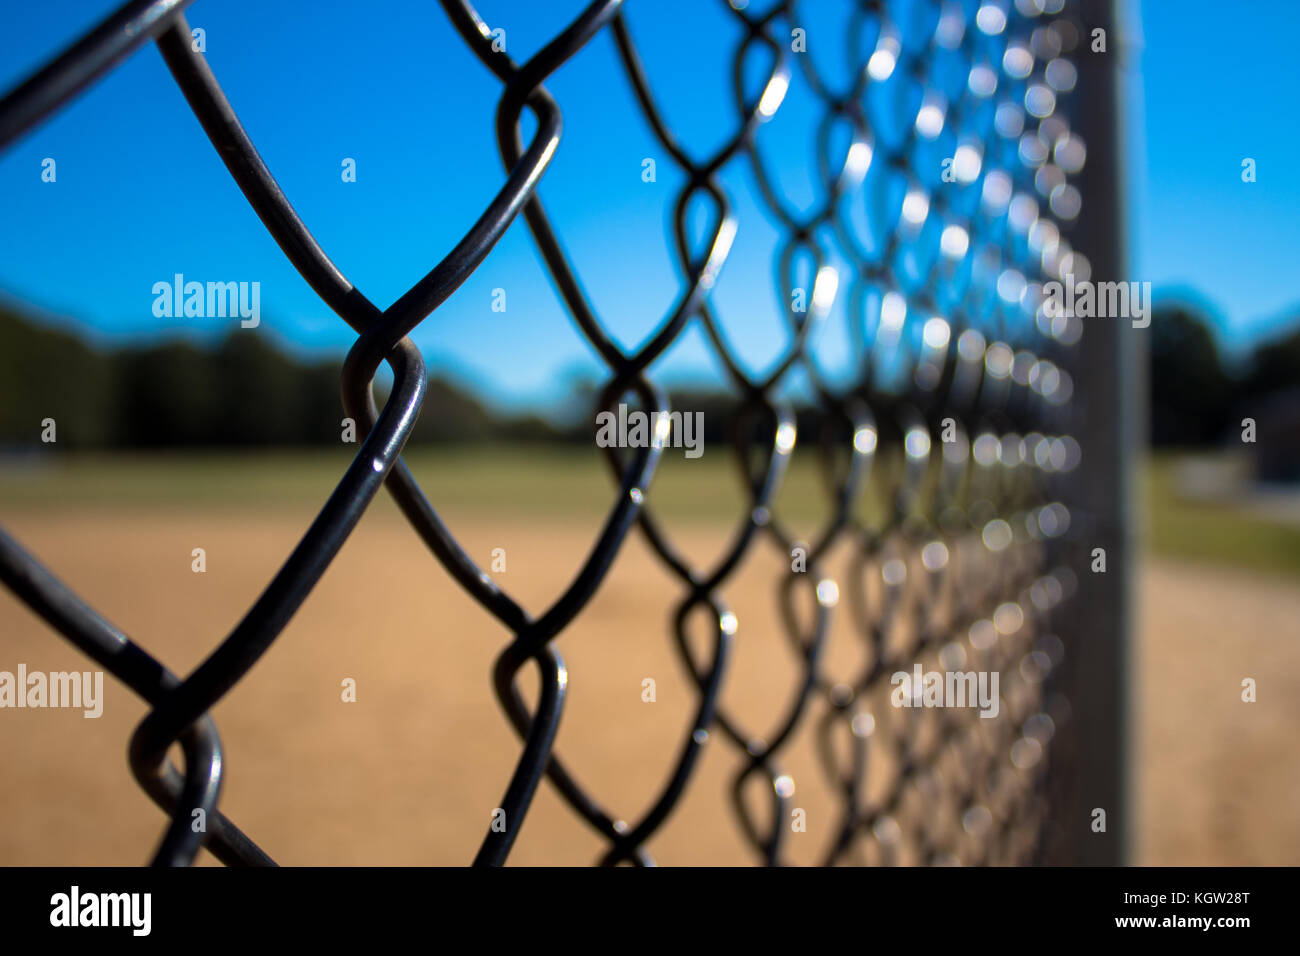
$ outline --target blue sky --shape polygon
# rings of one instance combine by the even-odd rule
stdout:
[[[264,158],[306,223],[346,275],[380,307],[388,305],[450,249],[490,200],[503,178],[492,127],[500,86],[465,48],[433,0],[395,0],[381,10],[343,2],[198,1],[188,12],[191,25],[206,30],[207,59]],[[0,291],[42,317],[105,345],[180,335],[210,340],[230,331],[229,321],[155,319],[151,287],[179,272],[198,281],[260,281],[263,331],[300,355],[342,355],[353,337],[288,264],[229,178],[153,47],[147,46],[0,156]],[[1152,281],[1159,295],[1195,293],[1214,314],[1222,342],[1237,353],[1300,313],[1295,261],[1300,181],[1286,164],[1300,149],[1294,114],[1300,87],[1293,47],[1300,24],[1300,3],[1259,0],[1232,9],[1206,0],[1147,0],[1141,12],[1142,43],[1128,116],[1132,279]],[[641,119],[606,32],[546,83],[564,112],[565,134],[540,192],[597,310],[624,345],[642,341],[671,304],[681,281],[663,227],[681,180]],[[558,401],[576,376],[599,379],[601,367],[562,309],[521,219],[467,283],[412,335],[432,367],[472,386],[496,406],[516,409]],[[737,30],[715,3],[629,1],[626,13],[669,123],[697,158],[717,147],[735,122],[728,73]],[[757,369],[775,360],[786,340],[769,264],[780,234],[752,199],[749,171],[739,162],[722,176],[741,228],[713,298],[725,328],[746,362]],[[0,89],[7,90],[115,6],[100,0],[69,0],[58,4],[11,4],[0,16]],[[796,79],[782,109],[759,136],[793,205],[812,199],[810,93]],[[582,5],[581,0],[529,3],[484,0],[477,8],[490,25],[506,28],[508,49],[519,60],[542,46]],[[720,379],[695,330],[674,349],[663,368],[668,378]],[[841,322],[824,327],[817,346],[830,363],[849,352]],[[1258,162],[1258,182],[1241,183],[1240,163],[1248,155]],[[641,182],[641,161],[659,156],[657,183]],[[357,159],[357,183],[341,182],[342,157]],[[39,180],[44,157],[57,161],[57,183]],[[836,31],[829,20],[810,28],[810,45]],[[506,312],[492,312],[492,289],[506,289]],[[839,46],[824,59],[833,71]]]
[[[1141,10],[1143,41],[1137,91],[1146,95],[1131,112],[1128,136],[1136,159],[1129,170],[1132,207],[1130,222],[1134,277],[1151,281],[1157,290],[1198,292],[1218,314],[1220,339],[1233,353],[1262,335],[1276,334],[1300,317],[1296,217],[1300,207],[1300,179],[1289,171],[1300,144],[1294,116],[1300,97],[1300,68],[1292,44],[1300,23],[1300,5],[1292,0],[1254,0],[1239,4],[1146,0]],[[1246,156],[1257,160],[1257,182],[1241,182],[1241,162]]]

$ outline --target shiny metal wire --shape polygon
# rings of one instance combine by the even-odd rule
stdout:
[[[1076,587],[1068,556],[1071,516],[1057,479],[1079,463],[1071,433],[1078,326],[1042,310],[1042,284],[1088,268],[1068,239],[1085,147],[1069,120],[1078,29],[1061,2],[854,2],[844,39],[851,81],[840,88],[822,74],[818,56],[791,47],[805,3],[725,4],[742,37],[731,54],[736,106],[723,147],[700,159],[669,130],[618,0],[596,0],[524,64],[493,50],[488,29],[467,2],[440,0],[458,36],[502,85],[496,128],[505,178],[498,194],[453,250],[386,310],[375,305],[340,272],[302,223],[242,127],[201,53],[191,50],[184,0],[134,0],[0,101],[0,148],[10,144],[142,43],[155,42],[202,127],[271,236],[323,301],[358,333],[342,373],[346,411],[364,425],[365,439],[317,518],[256,602],[197,670],[180,678],[85,603],[0,530],[0,579],[55,629],[151,705],[131,739],[130,764],[139,784],[170,818],[153,863],[189,865],[203,843],[227,865],[268,865],[272,860],[218,809],[223,751],[209,710],[255,665],[310,593],[383,484],[444,570],[513,635],[496,662],[494,691],[523,745],[501,803],[511,827],[485,835],[476,863],[504,864],[543,776],[606,843],[600,863],[652,864],[646,844],[682,799],[704,746],[733,747],[745,760],[733,783],[733,809],[758,862],[784,864],[792,788],[780,765],[798,727],[813,721],[824,771],[841,807],[824,863],[1021,863],[1042,859],[1055,734],[1070,708],[1052,681],[1069,648],[1052,623]],[[603,527],[574,581],[543,614],[531,615],[475,564],[443,523],[399,457],[425,396],[424,361],[407,336],[453,294],[521,213],[577,330],[609,368],[600,408],[633,394],[645,409],[670,408],[651,368],[694,322],[702,328],[740,404],[730,434],[747,476],[747,509],[717,565],[702,569],[669,540],[648,487],[662,449],[609,453],[617,489]],[[645,122],[683,176],[670,237],[684,281],[656,332],[635,352],[620,348],[590,301],[536,190],[560,141],[560,108],[543,83],[602,31],[610,31]],[[567,684],[558,646],[631,534],[641,533],[680,585],[673,638],[698,692],[676,759],[649,811],[630,823],[599,804],[554,747]],[[775,271],[790,338],[786,355],[763,377],[752,376],[729,343],[709,292],[739,228],[719,172],[748,164],[758,199],[784,234]],[[785,700],[761,734],[741,725],[718,702],[737,625],[724,594],[743,557],[762,546],[807,559],[775,585],[794,660]],[[760,128],[777,113],[796,70],[812,90],[819,109],[817,142],[809,144],[820,194],[808,208],[793,208],[769,169]],[[898,708],[891,674],[924,669],[996,671],[1002,678],[998,717],[983,719],[975,709]],[[796,436],[819,451],[830,514],[810,542],[799,541],[775,505]],[[859,372],[847,386],[824,371],[809,338],[837,297],[846,298]],[[849,615],[865,661],[852,681],[832,681],[821,664],[833,615]],[[780,390],[797,373],[812,385],[811,434]],[[714,623],[703,660],[688,645],[686,621],[703,613]],[[688,239],[687,209],[704,203],[711,215],[705,242]],[[517,691],[517,678],[531,663],[543,687],[534,710]],[[385,361],[395,380],[383,409],[376,408],[370,384]],[[741,82],[752,61],[766,64],[756,96]],[[839,548],[852,555],[848,574],[832,575],[829,556]],[[883,519],[860,506],[865,495],[887,502]],[[212,821],[206,834],[189,827],[194,808]],[[520,134],[525,109],[537,120],[531,142]],[[165,756],[176,741],[184,747],[183,771]],[[800,287],[812,304],[803,312],[789,306]],[[811,619],[795,608],[811,597]]]

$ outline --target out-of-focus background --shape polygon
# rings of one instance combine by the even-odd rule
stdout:
[[[0,158],[0,522],[82,596],[180,674],[198,664],[255,599],[331,491],[355,447],[339,443],[339,365],[352,336],[291,269],[229,179],[153,48],[144,49]],[[1300,93],[1291,47],[1300,9],[1283,2],[1231,13],[1205,2],[1135,7],[1125,119],[1132,279],[1153,282],[1157,301],[1148,336],[1149,451],[1139,463],[1141,544],[1134,654],[1132,861],[1147,864],[1296,864],[1300,855],[1300,296],[1294,278],[1297,131],[1285,119]],[[229,757],[221,808],[283,862],[307,864],[466,863],[519,752],[491,691],[490,666],[509,635],[453,584],[382,494],[272,651],[213,712]],[[263,156],[319,241],[373,300],[386,304],[452,246],[501,180],[492,120],[500,88],[452,34],[436,4],[404,4],[383,16],[234,2],[194,5],[189,22],[206,30],[207,57]],[[485,566],[504,548],[508,588],[535,610],[562,590],[585,555],[617,490],[588,435],[601,364],[574,333],[520,222],[485,263],[415,336],[433,380],[406,460],[467,551]],[[613,40],[601,36],[546,84],[564,109],[565,137],[540,191],[614,332],[626,345],[644,339],[679,287],[664,230],[664,203],[682,175],[661,162],[657,184],[642,183],[642,157],[660,154],[644,124],[606,121],[632,109],[630,89],[598,80],[617,73]],[[636,818],[659,787],[696,700],[667,634],[679,589],[635,534],[597,596],[560,642],[572,679],[558,744],[607,803]],[[164,819],[129,776],[124,744],[146,708],[109,678],[101,720],[72,711],[0,711],[0,864],[104,864],[143,861]],[[633,1],[626,13],[677,132],[701,154],[723,138],[707,117],[732,114],[725,70],[698,77],[683,68],[735,29],[722,15],[692,6],[692,29]],[[746,629],[723,700],[754,726],[768,723],[793,679],[773,586],[789,556],[755,552],[726,593]],[[713,296],[746,359],[763,368],[784,343],[769,268],[777,237],[740,172],[727,172],[742,229]],[[739,476],[727,454],[690,461],[667,454],[654,486],[656,512],[689,554],[718,554],[741,513]],[[649,847],[665,863],[749,862],[735,819],[723,811],[737,757],[709,747],[687,800]],[[0,89],[7,89],[110,9],[88,1],[6,10],[0,31]],[[255,334],[230,319],[156,317],[152,286],[179,273],[200,281],[259,281],[261,323]],[[602,845],[544,783],[511,859],[520,863],[589,863]],[[82,657],[0,588],[0,669],[79,669]],[[727,419],[724,379],[695,332],[674,349],[661,369],[677,407],[704,410],[707,429]],[[485,20],[508,25],[511,49],[536,50],[579,6],[482,2]],[[778,507],[798,527],[814,529],[827,504],[812,460],[797,449]],[[807,727],[788,760],[810,818],[832,805]],[[765,129],[791,197],[812,195],[801,150],[810,131]],[[815,348],[832,371],[846,349],[847,305],[837,303]],[[832,632],[828,668],[851,659],[851,634]],[[812,863],[820,845],[792,843],[792,859]],[[357,680],[357,704],[340,704],[340,680]],[[643,678],[658,680],[657,705],[642,704]],[[194,547],[206,549],[207,573],[191,573]],[[1257,681],[1257,702],[1241,701],[1242,679]],[[57,443],[40,441],[45,418],[57,421]],[[356,182],[341,181],[343,158],[356,160]]]

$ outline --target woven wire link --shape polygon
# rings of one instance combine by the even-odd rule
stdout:
[[[1066,237],[1079,197],[1067,180],[1082,166],[1083,144],[1066,119],[1076,30],[1060,1],[853,3],[845,37],[849,83],[838,89],[793,42],[804,4],[786,0],[756,12],[739,0],[723,5],[742,33],[731,60],[736,108],[724,146],[701,160],[675,138],[662,115],[618,0],[594,1],[525,64],[493,48],[490,31],[467,2],[440,0],[460,38],[502,85],[495,126],[506,179],[497,196],[452,251],[386,310],[378,308],[345,278],[303,225],[248,138],[201,54],[191,49],[184,0],[135,0],[0,102],[0,148],[10,143],[139,45],[152,39],[237,184],[282,250],[324,302],[359,334],[342,371],[343,406],[364,428],[365,440],[322,511],[255,604],[197,670],[181,679],[80,599],[1,530],[0,579],[54,628],[151,704],[130,745],[135,779],[171,818],[153,862],[189,865],[203,843],[226,864],[270,865],[273,861],[218,810],[222,749],[209,710],[255,665],[314,587],[382,484],[447,573],[514,635],[495,663],[494,690],[523,747],[501,803],[510,827],[487,832],[475,862],[504,864],[543,776],[607,844],[599,862],[652,864],[646,845],[681,801],[705,746],[728,746],[744,758],[731,790],[737,822],[762,863],[781,865],[794,785],[780,764],[799,727],[811,720],[826,778],[841,807],[823,862],[1009,864],[1041,858],[1050,742],[1069,705],[1048,688],[1066,652],[1051,615],[1075,588],[1062,541],[1072,513],[1059,500],[1058,476],[1078,463],[1069,414],[1077,324],[1043,312],[1042,283],[1088,272]],[[598,406],[609,410],[630,394],[647,411],[671,410],[650,371],[697,321],[739,401],[729,432],[748,485],[745,513],[717,565],[701,569],[671,543],[648,487],[663,446],[607,451],[618,494],[574,582],[540,615],[529,614],[476,565],[448,530],[400,458],[427,387],[423,358],[407,336],[457,290],[521,212],[576,329],[609,368]],[[560,109],[543,82],[603,30],[610,30],[644,119],[686,182],[674,198],[672,243],[683,280],[673,306],[639,350],[621,349],[588,299],[536,190],[559,143]],[[599,804],[554,747],[568,679],[557,646],[633,532],[641,534],[680,585],[672,636],[698,694],[673,767],[645,815],[630,824]],[[759,200],[783,233],[775,265],[789,346],[770,372],[755,378],[728,341],[711,292],[740,224],[719,174],[747,163]],[[738,621],[724,598],[729,580],[751,551],[770,545],[792,569],[776,584],[781,622],[794,651],[787,699],[762,736],[742,726],[718,702]],[[818,135],[809,148],[821,193],[807,209],[792,208],[767,166],[761,128],[779,112],[796,71],[819,105]],[[1002,680],[997,717],[968,708],[897,707],[895,674],[917,664],[925,670],[998,672]],[[808,543],[791,531],[775,503],[797,438],[816,448],[831,507]],[[812,334],[844,301],[857,371],[848,385],[824,368]],[[848,615],[864,664],[850,680],[833,679],[822,662],[834,615]],[[810,434],[783,390],[797,375],[811,385]],[[517,677],[531,663],[542,680],[535,710],[519,694]],[[381,362],[393,369],[394,387],[380,410],[370,387]],[[706,654],[692,649],[686,622],[705,614],[711,623]],[[689,210],[703,204],[711,216],[703,242],[690,239]],[[537,120],[532,142],[522,142],[522,111]],[[211,821],[206,835],[189,826],[195,808]],[[183,771],[166,759],[177,740],[185,753]],[[832,573],[835,551],[850,555],[845,573]],[[757,92],[744,78],[763,63]],[[878,514],[862,506],[868,497],[886,503]]]

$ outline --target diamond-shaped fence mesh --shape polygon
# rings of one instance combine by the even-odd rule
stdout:
[[[1077,603],[1080,528],[1092,520],[1078,501],[1080,396],[1107,384],[1081,372],[1081,322],[1043,308],[1044,283],[1090,272],[1070,238],[1086,197],[1077,186],[1088,147],[1074,123],[1086,94],[1077,64],[1088,37],[1075,9],[1061,0],[851,2],[843,36],[808,38],[800,2],[722,4],[741,41],[715,51],[735,77],[734,111],[712,121],[730,133],[716,153],[700,157],[669,128],[618,0],[594,1],[525,64],[513,61],[468,3],[442,0],[457,35],[502,85],[495,121],[505,185],[452,252],[384,310],[346,280],[292,209],[191,39],[182,0],[135,0],[0,101],[0,147],[12,142],[139,45],[154,41],[203,128],[268,232],[321,299],[358,333],[342,372],[344,405],[366,437],[314,522],[253,606],[195,671],[180,677],[82,601],[7,534],[0,532],[0,577],[21,600],[151,706],[130,742],[134,777],[170,819],[154,862],[189,865],[204,844],[225,864],[269,864],[272,860],[219,809],[223,751],[209,710],[252,669],[305,600],[383,485],[440,564],[513,637],[497,658],[494,691],[521,744],[501,805],[508,827],[488,827],[476,862],[504,864],[539,786],[551,786],[606,843],[601,863],[653,863],[646,844],[682,800],[705,747],[729,748],[743,756],[730,807],[760,862],[787,863],[794,785],[782,767],[799,727],[813,726],[818,757],[839,809],[820,858],[829,863],[1028,863],[1069,857],[1057,801],[1078,771],[1066,674],[1083,641]],[[629,401],[644,411],[674,412],[656,373],[662,356],[692,328],[702,331],[737,403],[727,431],[746,483],[741,517],[723,557],[708,568],[676,548],[657,516],[652,480],[664,443],[607,451],[614,480],[607,517],[578,574],[543,614],[530,614],[466,554],[400,459],[426,390],[425,362],[408,335],[455,293],[520,213],[575,326],[609,371],[595,412]],[[604,30],[611,32],[641,114],[610,121],[648,123],[666,161],[682,173],[667,238],[682,277],[673,307],[639,349],[622,348],[591,301],[537,190],[563,140],[547,80]],[[641,535],[678,583],[671,638],[691,676],[697,697],[672,767],[642,817],[628,822],[597,801],[554,746],[567,688],[563,640],[631,536]],[[720,177],[733,166],[748,167],[757,200],[781,230],[774,271],[789,344],[775,366],[755,376],[730,342],[711,291],[741,228]],[[771,583],[792,649],[788,688],[775,693],[769,726],[745,727],[719,703],[740,624],[726,601],[733,572],[757,549],[776,549],[790,570]],[[812,91],[814,140],[805,145],[815,199],[796,209],[771,168],[762,133],[796,80]],[[792,530],[776,503],[795,443],[817,450],[827,503],[825,522],[805,540]],[[828,371],[810,342],[837,306],[848,323],[850,377]],[[861,655],[852,679],[826,672],[823,653],[834,616],[847,616]],[[847,57],[846,83],[827,77],[818,49],[834,41]],[[394,386],[380,409],[370,390],[381,363],[391,366]],[[531,670],[542,688],[530,706],[518,687]],[[708,619],[708,641],[688,638],[688,620]],[[991,706],[972,706],[985,679],[993,690]],[[211,821],[205,833],[190,826],[196,808]],[[960,694],[966,706],[925,706]],[[183,769],[166,756],[180,742]]]

